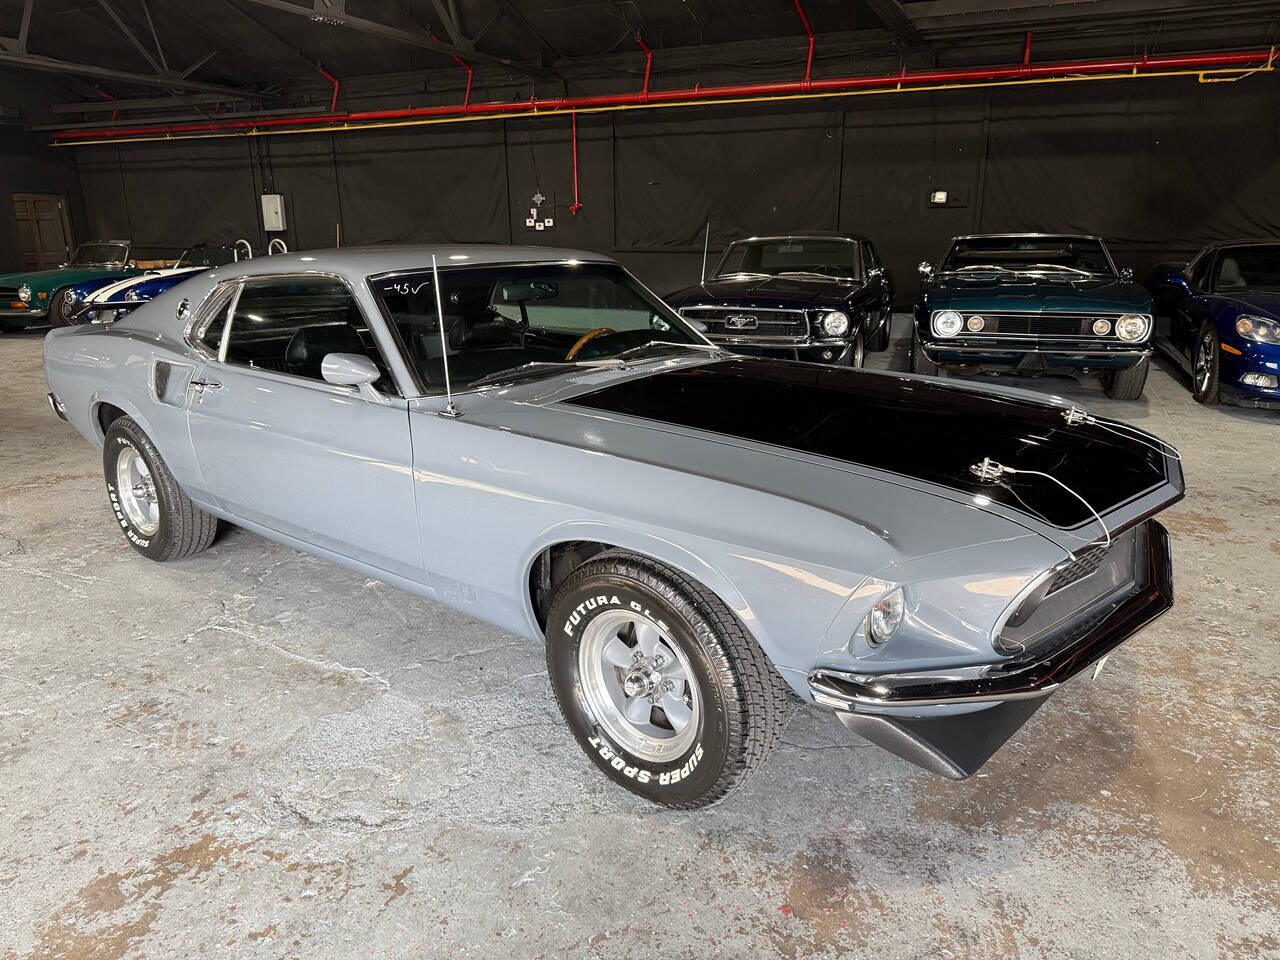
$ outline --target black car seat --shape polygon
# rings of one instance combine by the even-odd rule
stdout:
[[[331,353],[349,353],[367,357],[368,353],[357,331],[347,323],[301,327],[294,333],[286,349],[285,359],[288,372],[296,375],[322,380],[321,367],[324,357]]]
[[[1246,287],[1247,283],[1241,272],[1238,262],[1233,257],[1225,257],[1222,261],[1219,271],[1217,286],[1220,289],[1237,289]]]

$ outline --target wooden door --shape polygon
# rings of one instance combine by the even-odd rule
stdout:
[[[28,270],[53,269],[68,261],[71,255],[71,236],[64,201],[60,195],[15,193],[12,197],[15,218],[17,222],[24,266]]]

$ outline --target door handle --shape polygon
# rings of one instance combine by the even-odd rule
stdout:
[[[195,399],[198,404],[202,404],[206,390],[220,390],[224,388],[221,383],[216,381],[198,380],[192,379],[188,385],[195,391]]]

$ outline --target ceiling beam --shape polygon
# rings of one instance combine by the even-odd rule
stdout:
[[[432,0],[433,7],[443,24],[446,32],[454,45],[462,49],[471,50],[471,45],[462,34],[458,23],[450,8],[446,6],[444,0]]]
[[[30,24],[33,12],[34,0],[25,0],[19,34],[17,40],[17,50],[22,53],[26,53]]]
[[[133,73],[84,63],[63,61],[37,55],[0,50],[0,64],[40,71],[93,77],[146,86],[220,94],[225,97],[242,99],[260,96],[251,91],[179,78]]]
[[[158,61],[153,57],[130,27],[124,22],[107,0],[98,0],[99,4],[125,36],[144,58],[158,76],[164,76],[166,72]]]
[[[867,5],[883,23],[909,46],[916,46],[923,43],[923,37],[906,12],[899,0],[867,0]]]
[[[333,13],[323,21],[390,40],[420,47],[442,54],[461,57],[474,62],[503,67],[509,70],[541,79],[549,79],[554,75],[540,67],[531,67],[509,59],[465,49],[416,33],[350,15]],[[247,0],[249,3],[313,19],[315,15],[312,9],[299,6],[286,0]]]
[[[536,43],[544,55],[544,59],[549,63],[553,63],[561,58],[561,54],[539,31],[534,28],[512,0],[497,0],[498,6],[519,28],[523,32]]]

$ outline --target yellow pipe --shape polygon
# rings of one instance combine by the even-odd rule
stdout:
[[[1234,69],[1162,71],[1138,74],[1129,72],[955,83],[838,91],[766,95],[761,96],[615,105],[581,108],[554,108],[517,113],[504,112],[324,125],[320,126],[237,131],[217,131],[177,136],[153,135],[55,142],[53,146],[72,146],[212,139],[244,136],[255,137],[380,129],[561,115],[737,104],[767,103],[848,97],[942,91],[1110,80],[1150,79],[1195,76],[1202,83],[1224,82],[1255,74],[1275,72],[1274,55],[1265,65],[1245,71]]]

